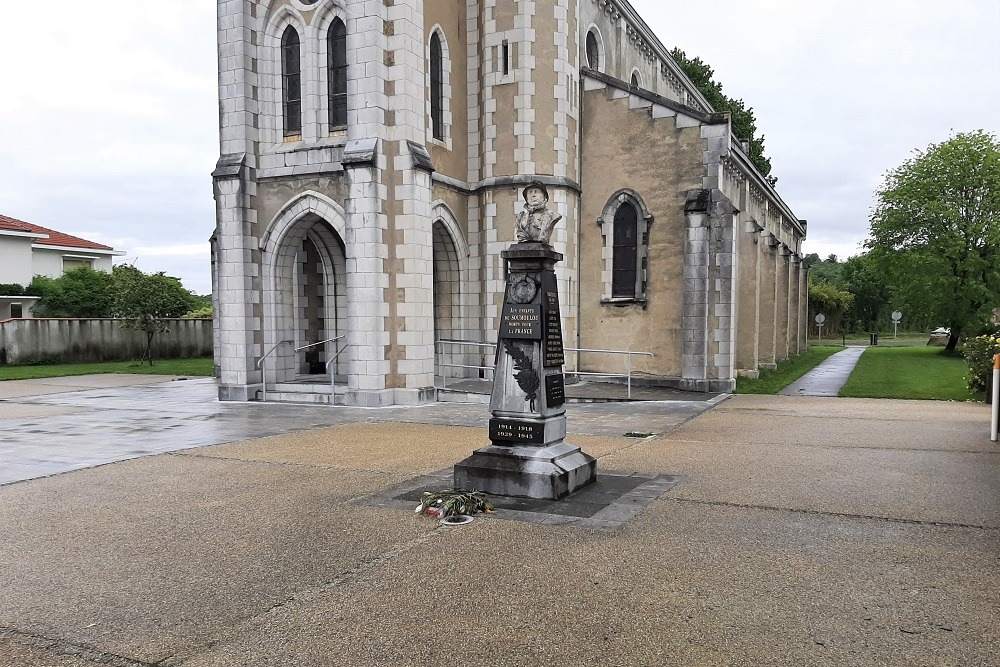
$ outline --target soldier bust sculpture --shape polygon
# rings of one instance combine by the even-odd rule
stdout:
[[[539,242],[546,245],[550,245],[550,238],[556,224],[562,217],[546,209],[549,199],[546,188],[540,181],[533,181],[524,189],[523,196],[525,201],[524,210],[517,215],[515,229],[517,242]]]

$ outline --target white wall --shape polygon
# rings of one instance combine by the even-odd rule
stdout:
[[[121,329],[120,321],[112,319],[78,319],[60,318],[13,320],[0,323],[0,359],[9,364],[34,359],[57,359],[64,362],[85,362],[138,359],[145,346],[145,333]],[[152,349],[154,358],[182,358],[212,355],[212,321],[205,319],[172,319],[168,321],[169,332],[154,335]]]
[[[32,275],[42,275],[54,278],[60,277],[64,273],[63,260],[65,256],[74,261],[80,258],[91,258],[91,268],[110,273],[112,269],[112,257],[108,255],[100,255],[86,249],[81,249],[77,252],[66,250],[57,250],[35,247],[32,254]]]
[[[31,238],[0,235],[0,283],[15,283],[23,285],[29,284],[33,275]]]

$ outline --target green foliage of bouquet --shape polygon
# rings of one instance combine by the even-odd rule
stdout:
[[[441,518],[457,515],[472,515],[480,512],[493,513],[494,507],[487,499],[486,495],[478,491],[468,491],[461,489],[449,489],[443,491],[423,493],[421,503],[416,509],[417,513],[429,514]]]

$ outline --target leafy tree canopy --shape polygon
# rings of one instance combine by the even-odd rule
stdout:
[[[80,267],[69,271],[58,278],[53,278],[37,275],[25,290],[26,294],[41,297],[33,309],[34,315],[44,317],[99,318],[111,317],[111,274],[85,267]]]
[[[891,289],[877,263],[867,253],[850,258],[842,264],[841,277],[847,289],[854,297],[848,313],[851,325],[866,331],[873,331],[877,330],[880,319],[886,319],[891,311]]]
[[[143,358],[152,365],[151,345],[154,334],[169,331],[166,318],[178,318],[200,306],[199,298],[184,288],[178,279],[166,275],[162,272],[146,274],[133,265],[123,264],[114,267],[112,277],[113,287],[112,315],[121,319],[123,328],[139,331],[146,334],[147,340]]]
[[[870,237],[866,244],[901,298],[912,309],[937,319],[953,331],[947,349],[954,349],[962,332],[985,326],[1000,294],[1000,144],[992,134],[981,130],[955,135],[946,141],[931,145],[888,173],[876,193],[876,202],[871,219]]]
[[[831,255],[825,260],[820,260],[817,254],[814,253],[806,256],[805,260],[810,271],[809,272],[810,283],[826,282],[840,287],[844,287],[844,283],[842,278],[842,274],[845,264],[836,261],[836,255]]]
[[[670,52],[673,58],[702,94],[717,111],[730,113],[733,133],[739,138],[750,141],[750,159],[764,177],[769,177],[771,170],[770,160],[764,154],[764,135],[758,135],[755,116],[752,108],[745,105],[744,101],[730,98],[723,93],[721,84],[713,79],[714,71],[710,66],[697,57],[689,58],[684,51],[676,48]],[[773,186],[776,179],[769,179]]]
[[[824,281],[820,281],[810,285],[809,296],[810,326],[815,326],[812,322],[816,314],[821,313],[825,315],[824,331],[831,334],[837,333],[841,331],[845,317],[854,300],[854,296],[846,290]]]

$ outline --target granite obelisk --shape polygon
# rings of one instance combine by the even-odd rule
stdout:
[[[596,477],[596,460],[577,447],[566,443],[565,393],[563,372],[564,354],[558,293],[554,265],[564,257],[552,249],[549,242],[553,228],[560,218],[547,209],[548,195],[543,183],[534,180],[524,191],[525,208],[517,217],[515,228],[517,241],[501,254],[507,265],[507,283],[499,331],[495,373],[490,405],[489,435],[491,444],[478,450],[454,467],[454,487],[479,490],[489,494],[557,500],[594,481]]]

